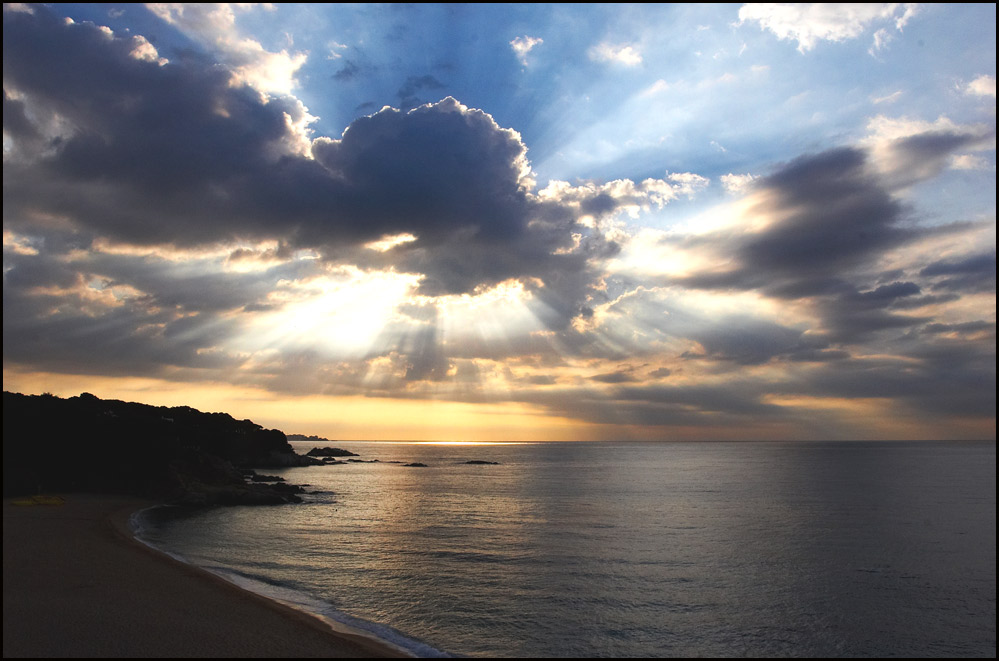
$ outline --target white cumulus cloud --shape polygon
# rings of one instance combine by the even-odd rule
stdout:
[[[973,80],[967,85],[966,92],[973,95],[980,96],[990,96],[996,99],[996,81],[995,77],[987,75],[981,75]]]
[[[526,35],[524,36],[515,38],[509,42],[512,49],[516,54],[518,58],[525,67],[527,64],[527,55],[534,47],[543,43],[543,39]]]
[[[814,48],[821,41],[841,42],[859,37],[875,24],[888,24],[900,31],[917,11],[917,6],[913,4],[883,3],[820,3],[806,4],[759,3],[742,5],[739,12],[739,24],[754,21],[763,29],[770,31],[782,40],[793,40],[798,42],[798,50],[803,53]],[[875,32],[872,53],[883,49],[892,36],[888,30],[882,27]]]
[[[631,45],[613,45],[605,42],[595,46],[589,50],[589,57],[593,60],[611,62],[630,67],[640,65],[643,61],[640,51],[635,47]]]
[[[734,194],[740,194],[746,191],[748,187],[757,177],[751,174],[737,174],[729,173],[720,177],[720,181],[727,192]]]
[[[214,50],[230,69],[236,82],[247,84],[264,93],[289,95],[296,86],[295,74],[307,59],[306,53],[290,53],[286,50],[272,52],[265,49],[259,41],[243,36],[236,26],[236,11],[246,11],[253,8],[254,4],[229,4],[154,3],[146,5],[152,13],[203,45]],[[265,4],[264,9],[273,10],[273,6]]]

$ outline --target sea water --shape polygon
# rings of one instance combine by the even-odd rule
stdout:
[[[345,442],[336,444],[375,462],[266,471],[309,486],[305,504],[267,507],[228,507],[147,517],[141,535],[151,543],[257,591],[369,631],[423,656],[996,656],[996,459],[994,443],[931,442],[717,443],[540,443],[473,445]],[[428,467],[408,467],[392,461],[425,463]]]

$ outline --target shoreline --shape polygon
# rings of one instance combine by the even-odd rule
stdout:
[[[14,506],[11,498],[4,498],[3,515],[4,540],[3,595],[4,601],[3,656],[141,656],[354,657],[408,658],[404,650],[294,607],[244,589],[211,572],[179,560],[135,538],[128,521],[133,514],[157,503],[132,497],[85,494],[67,494],[63,505]]]

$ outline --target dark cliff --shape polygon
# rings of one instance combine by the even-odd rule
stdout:
[[[65,400],[51,395],[32,396],[3,392],[3,484],[4,496],[56,491],[84,491],[133,494],[147,497],[198,500],[219,501],[259,500],[264,492],[246,483],[236,467],[301,465],[315,462],[295,454],[282,431],[265,429],[249,420],[237,420],[224,413],[205,413],[189,407],[158,407],[116,400],[103,400],[86,393]]]

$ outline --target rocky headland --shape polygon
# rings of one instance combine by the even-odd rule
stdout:
[[[117,400],[103,400],[87,393],[66,399],[48,395],[27,395],[3,392],[3,489],[5,497],[48,492],[85,492],[130,495],[192,505],[225,504],[276,504],[300,501],[301,487],[276,481],[255,480],[245,470],[322,464],[321,459],[296,454],[282,431],[263,428],[249,420],[237,420],[225,413],[205,413],[189,407],[159,407]]]

